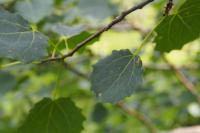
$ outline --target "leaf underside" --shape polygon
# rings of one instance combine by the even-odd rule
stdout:
[[[16,14],[12,14],[8,12],[1,10],[0,11],[0,57],[8,58],[18,60],[24,62],[30,62],[36,60],[38,60],[47,55],[46,49],[48,45],[48,43],[47,38],[42,34],[38,32],[35,32],[31,31],[28,25],[28,22],[23,19],[23,18]]]
[[[135,91],[138,89],[142,82],[142,71],[143,71],[142,67],[142,63],[139,57],[134,55],[128,50],[122,50],[118,51],[113,51],[112,55],[107,57],[106,58],[101,60],[96,64],[94,65],[94,69],[92,75],[91,74],[92,89],[95,93],[98,99],[104,102],[108,102],[115,103],[130,95]]]
[[[17,12],[27,20],[30,22],[36,23],[40,21],[45,17],[51,13],[53,8],[53,2],[55,1],[51,0],[20,0],[22,1],[17,1],[16,5],[15,7]]]

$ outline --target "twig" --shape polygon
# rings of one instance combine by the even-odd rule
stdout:
[[[159,64],[151,63],[153,64],[149,63],[151,64],[145,64],[144,62],[143,67],[146,69],[152,70],[165,71],[170,71],[171,70],[171,66],[170,68],[169,64],[165,63],[166,64]],[[187,65],[183,66],[185,65],[179,67],[175,67],[178,69],[193,70],[199,70],[200,69],[200,65],[194,64],[196,65],[189,65],[185,66]]]
[[[42,61],[41,63],[44,63],[52,61],[63,60],[68,57],[70,57],[74,55],[78,50],[84,46],[89,42],[98,37],[103,33],[111,28],[116,24],[122,21],[126,16],[135,11],[139,9],[141,9],[145,6],[154,1],[155,0],[147,0],[141,3],[136,6],[134,6],[131,8],[123,12],[110,23],[106,26],[104,27],[100,30],[86,39],[79,43],[73,50],[66,54],[60,57],[56,57],[47,59]]]
[[[151,119],[149,119],[143,114],[135,110],[130,110],[125,106],[123,102],[119,102],[118,101],[117,106],[126,113],[130,115],[131,116],[132,116],[137,119],[145,125],[151,133],[157,133],[157,130],[154,126],[150,120]]]
[[[7,64],[1,65],[0,63],[0,70],[6,68],[20,64],[22,63],[18,61],[14,61],[16,62],[12,62]]]
[[[70,65],[68,64],[69,63],[63,62],[64,66],[73,73],[87,80],[89,80],[89,76],[88,75],[81,72]]]
[[[188,79],[187,78],[180,70],[181,69],[179,69],[168,61],[168,59],[163,55],[162,57],[163,59],[170,67],[174,72],[175,73],[177,78],[188,91],[196,98],[199,103],[200,103],[200,97],[196,91],[196,88],[194,84]]]

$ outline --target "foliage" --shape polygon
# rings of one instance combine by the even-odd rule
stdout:
[[[191,1],[186,1],[180,8],[177,12],[176,14],[166,17],[158,26],[155,30],[156,31],[158,35],[156,39],[155,37],[155,41],[157,45],[156,49],[157,49],[164,52],[168,52],[171,50],[175,49],[179,49],[183,47],[183,45],[194,40],[199,37],[200,31],[197,27],[199,27],[199,12],[198,8],[200,5],[198,4],[200,4],[198,0],[195,0]],[[183,37],[184,35],[184,39]]]
[[[139,57],[138,57],[133,54],[128,50],[123,50],[119,51],[113,51],[112,55],[100,61],[94,66],[94,70],[91,76],[92,89],[95,93],[98,99],[102,101],[115,103],[121,100],[125,97],[128,96],[134,92],[134,90],[138,89],[142,82],[142,64]]]
[[[25,133],[30,132],[34,133],[38,132],[39,133],[48,132],[52,133],[59,132],[80,132],[82,128],[82,123],[84,119],[84,118],[80,112],[80,110],[75,107],[74,103],[68,99],[64,98],[61,98],[54,101],[48,98],[46,98],[41,101],[35,105],[35,106],[31,111],[24,124],[19,128],[18,132],[21,133]]]
[[[0,0],[0,113],[0,133],[45,133],[119,133],[142,133],[166,131],[183,126],[191,126],[200,124],[200,76],[199,67],[200,47],[199,43],[200,27],[200,1],[196,0],[174,1],[174,6],[169,16],[162,17],[164,6],[167,4],[165,0],[155,1],[147,4],[139,3],[135,0],[19,0]],[[130,9],[120,15],[116,17],[123,9]],[[144,6],[145,7],[138,11],[132,9],[139,9]]]

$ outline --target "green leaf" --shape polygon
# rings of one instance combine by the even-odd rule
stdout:
[[[97,103],[94,108],[93,112],[92,113],[92,120],[97,123],[100,123],[104,121],[108,115],[108,113],[109,113],[107,109],[103,104],[99,103]]]
[[[38,102],[30,112],[26,120],[22,126],[18,129],[18,133],[80,133],[82,129],[83,129],[82,124],[84,120],[85,119],[81,113],[81,110],[75,106],[74,102],[73,102],[68,98],[61,98],[54,101],[48,98],[44,98],[42,101]]]
[[[87,32],[83,32],[79,34],[72,37],[68,39],[67,40],[68,46],[71,50],[72,49],[78,45],[76,44],[78,44],[86,39],[92,35],[92,34]],[[87,44],[87,46],[92,44],[99,40],[98,36],[97,38],[94,39]],[[86,47],[84,47],[80,49],[79,52],[83,52],[85,48]]]
[[[17,81],[15,77],[9,73],[8,72],[0,71],[0,95],[1,95],[11,90],[17,85]]]
[[[62,36],[64,36],[71,37],[81,33],[82,31],[83,33],[84,27],[80,25],[72,27],[65,25],[61,24],[57,24],[52,27],[52,31],[53,31],[58,34]]]
[[[128,50],[121,50],[119,51],[113,51],[112,55],[107,57],[106,58],[101,60],[96,64],[94,65],[94,69],[92,75],[91,74],[92,89],[95,93],[98,99],[99,99],[104,102],[108,102],[115,103],[121,100],[125,97],[130,96],[134,91],[138,89],[142,82],[142,71],[143,71],[142,67],[142,63],[139,57],[134,55]]]
[[[29,62],[40,59],[45,56],[47,55],[46,48],[48,46],[48,42],[46,37],[42,34],[38,32],[33,32],[29,27],[27,22],[23,18],[18,15],[9,13],[9,12],[4,11],[0,10],[0,57],[14,59],[19,60],[23,62]]]
[[[16,5],[15,9],[16,7],[17,12],[21,15],[27,20],[31,22],[36,23],[38,22],[48,15],[52,12],[53,6],[54,1],[52,0],[19,0],[21,1],[17,1]]]
[[[199,38],[200,34],[200,7],[200,1],[198,0],[187,0],[180,8],[176,14],[169,16],[165,17],[163,21],[156,27],[155,31],[157,34],[156,39],[155,37],[154,41],[157,45],[156,44],[156,49],[162,52],[168,52],[174,49],[178,49],[182,48],[185,44],[190,42],[198,38]]]
[[[86,18],[93,20],[101,21],[115,14],[116,12],[115,8],[112,7],[114,6],[110,4],[108,0],[80,0],[79,4],[78,5],[78,9],[80,9],[81,14]]]

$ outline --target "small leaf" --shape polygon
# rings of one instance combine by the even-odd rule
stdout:
[[[84,27],[80,25],[72,27],[65,25],[61,24],[57,24],[52,27],[52,31],[53,31],[62,36],[72,37],[73,36],[80,34],[84,29]]]
[[[200,24],[199,20],[200,16],[200,1],[198,0],[187,0],[180,8],[176,14],[169,16],[168,16],[156,27],[155,31],[157,34],[156,39],[155,37],[154,41],[157,45],[156,44],[156,49],[162,52],[168,52],[174,49],[178,49],[182,48],[185,44],[190,42],[200,37]]]
[[[44,99],[35,105],[33,109],[32,108],[26,120],[22,126],[18,129],[18,133],[80,133],[82,129],[83,129],[82,124],[84,120],[85,119],[81,113],[80,109],[75,106],[74,102],[67,98],[61,98],[54,101],[48,98],[44,98]]]
[[[21,15],[27,20],[31,22],[36,23],[38,22],[48,15],[52,12],[53,6],[54,1],[52,0],[19,0],[21,1],[17,1],[16,6],[17,7],[15,7],[19,14]]]
[[[113,51],[112,55],[107,57],[106,58],[101,60],[96,64],[94,65],[94,69],[92,75],[91,74],[92,89],[95,93],[98,99],[99,99],[104,102],[108,102],[115,103],[121,100],[126,97],[131,95],[134,91],[138,89],[142,82],[142,71],[143,71],[142,67],[142,63],[139,57],[134,55],[128,50],[121,50],[119,51]]]
[[[8,58],[13,59],[19,60],[23,62],[29,62],[40,59],[45,56],[47,55],[46,48],[48,46],[48,42],[46,37],[42,34],[38,32],[35,32],[31,31],[28,25],[27,21],[26,21],[21,17],[19,15],[13,14],[10,13],[2,10],[0,10],[0,57]]]
[[[100,103],[97,103],[94,108],[93,112],[92,113],[92,120],[97,123],[100,123],[104,121],[108,114],[108,111],[104,105]]]
[[[72,37],[68,39],[67,40],[68,46],[71,50],[72,49],[78,45],[78,44],[86,39],[92,35],[92,34],[87,32],[83,32],[79,34]],[[94,39],[87,44],[87,46],[92,44],[99,40],[98,36],[97,38]],[[85,48],[86,47],[84,47],[80,49],[79,52],[83,52]]]

